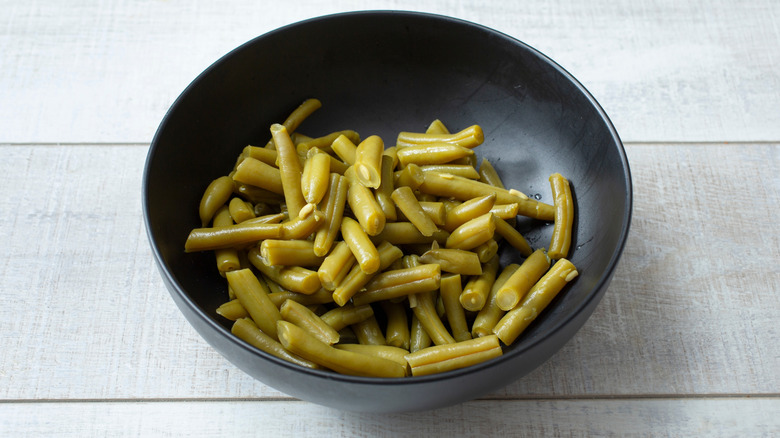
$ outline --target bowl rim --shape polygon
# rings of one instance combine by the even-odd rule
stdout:
[[[313,377],[353,384],[407,386],[454,379],[466,375],[480,372],[497,365],[538,346],[577,318],[595,300],[600,300],[613,276],[627,241],[633,213],[633,186],[629,164],[624,146],[612,122],[602,107],[580,81],[555,61],[540,51],[515,37],[484,25],[463,19],[434,13],[400,10],[360,10],[335,13],[305,19],[291,23],[261,34],[230,50],[212,63],[189,83],[169,107],[153,137],[146,158],[142,180],[142,207],[146,232],[158,270],[172,288],[168,288],[170,293],[175,292],[186,306],[221,336],[252,355],[293,371],[307,374]],[[409,376],[402,378],[386,378],[345,375],[328,370],[309,369],[278,358],[255,347],[234,335],[197,305],[166,267],[159,249],[155,242],[150,219],[148,177],[159,139],[165,129],[171,114],[181,103],[185,96],[216,68],[260,40],[276,34],[283,33],[314,23],[341,19],[356,16],[391,16],[429,19],[458,26],[472,27],[525,49],[566,78],[590,103],[606,126],[618,150],[623,176],[627,189],[622,224],[617,246],[610,258],[606,269],[592,287],[586,299],[565,318],[557,322],[534,341],[514,347],[509,353],[469,367],[423,376]]]

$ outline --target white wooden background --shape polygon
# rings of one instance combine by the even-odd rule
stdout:
[[[383,1],[216,2],[200,0],[0,1],[0,228],[0,436],[267,436],[333,435],[338,436],[568,435],[583,436],[771,436],[780,434],[780,137],[780,2],[770,0],[736,1],[629,0],[489,2],[479,0]],[[552,359],[526,377],[486,397],[447,409],[395,415],[350,414],[292,399],[243,374],[202,341],[174,306],[153,264],[141,216],[141,175],[149,143],[168,106],[198,73],[235,46],[272,29],[321,14],[361,9],[424,10],[470,20],[512,35],[548,54],[582,82],[609,113],[626,145],[634,179],[635,207],[631,236],[610,289],[585,327]]]

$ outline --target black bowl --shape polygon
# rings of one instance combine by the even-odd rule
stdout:
[[[165,116],[151,144],[146,163],[143,188],[144,215],[153,253],[167,288],[183,314],[208,343],[246,373],[291,396],[344,410],[385,412],[427,409],[451,405],[489,393],[527,374],[557,352],[586,322],[608,287],[625,243],[631,219],[632,191],[628,162],[621,142],[606,114],[583,86],[553,61],[520,41],[480,25],[442,16],[403,12],[355,12],[315,18],[275,30],[238,47],[213,64],[189,85]],[[184,242],[191,228],[199,226],[197,208],[202,191],[212,179],[227,174],[245,144],[264,144],[270,136],[269,125],[283,120],[297,105],[310,96],[320,99],[324,106],[302,125],[300,131],[315,136],[342,129],[355,129],[364,136],[378,134],[391,144],[399,131],[421,131],[436,117],[455,130],[477,123],[485,130],[485,142],[476,152],[492,161],[507,185],[551,203],[548,175],[558,171],[570,179],[576,200],[576,225],[570,258],[581,273],[501,357],[473,367],[431,376],[398,379],[364,378],[304,369],[261,352],[230,334],[230,323],[214,312],[226,299],[224,279],[216,273],[212,253],[184,254]],[[520,225],[533,247],[548,246],[552,225],[521,220]],[[501,261],[517,260],[516,254],[505,252]]]

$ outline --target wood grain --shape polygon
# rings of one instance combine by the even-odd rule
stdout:
[[[778,144],[704,145],[639,145],[628,145],[635,186],[635,211],[629,243],[609,291],[589,322],[557,355],[530,375],[489,397],[500,398],[526,395],[553,397],[600,395],[780,394],[780,335],[775,327],[780,314],[778,254],[778,226],[773,215],[780,200],[777,183]],[[0,340],[1,399],[91,399],[216,397],[221,398],[262,398],[286,396],[240,373],[200,339],[171,302],[152,261],[140,211],[140,183],[146,146],[4,146],[5,160],[0,161],[4,189],[17,195],[0,201],[0,213],[10,232],[0,235],[0,244],[15,251],[0,254],[0,274],[4,280],[3,304],[0,308],[0,326],[5,334]],[[732,195],[722,193],[725,186],[734,191]]]
[[[780,97],[780,3],[771,0],[745,1],[659,1],[577,2],[564,0],[516,2],[452,2],[437,0],[423,3],[405,0],[372,2],[371,8],[425,11],[473,21],[517,38],[549,55],[581,81],[604,107],[625,141],[777,141],[780,137],[780,115],[775,106]],[[212,62],[246,41],[284,25],[330,13],[366,9],[365,3],[354,0],[323,1],[305,0],[290,8],[284,4],[259,4],[246,0],[226,3],[205,1],[63,2],[51,1],[30,2],[0,1],[0,96],[0,143],[61,142],[77,143],[149,142],[166,110],[193,79]]]
[[[312,436],[366,437],[371,436],[479,437],[490,436],[572,436],[581,437],[604,436],[628,437],[663,436],[705,436],[709,437],[772,436],[780,427],[780,420],[776,414],[780,407],[780,398],[740,398],[706,399],[654,399],[576,400],[508,400],[500,404],[476,401],[445,409],[415,413],[372,415],[347,413],[296,401],[250,401],[128,402],[12,403],[0,404],[0,415],[7,419],[0,427],[9,436],[26,435],[71,437],[116,436],[184,436],[197,437]]]

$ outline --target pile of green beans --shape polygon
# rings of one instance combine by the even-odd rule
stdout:
[[[307,99],[282,123],[270,126],[271,139],[263,146],[246,145],[230,174],[214,179],[205,190],[199,208],[201,227],[192,230],[185,243],[185,252],[214,251],[217,271],[225,278],[228,298],[216,313],[233,322],[232,333],[251,345],[297,365],[352,375],[379,377],[419,376],[467,367],[500,356],[579,271],[566,258],[570,248],[574,213],[570,182],[557,172],[550,176],[553,205],[537,201],[516,190],[506,188],[489,160],[478,163],[473,150],[485,140],[479,124],[451,133],[439,119],[432,122],[425,132],[399,132],[395,145],[386,148],[383,139],[375,135],[363,139],[353,130],[336,131],[320,137],[310,137],[297,132],[301,123],[322,106],[318,99]],[[514,225],[518,214],[555,225],[549,248],[532,248]],[[524,258],[523,263],[500,266],[498,253],[502,246],[513,246]]]

